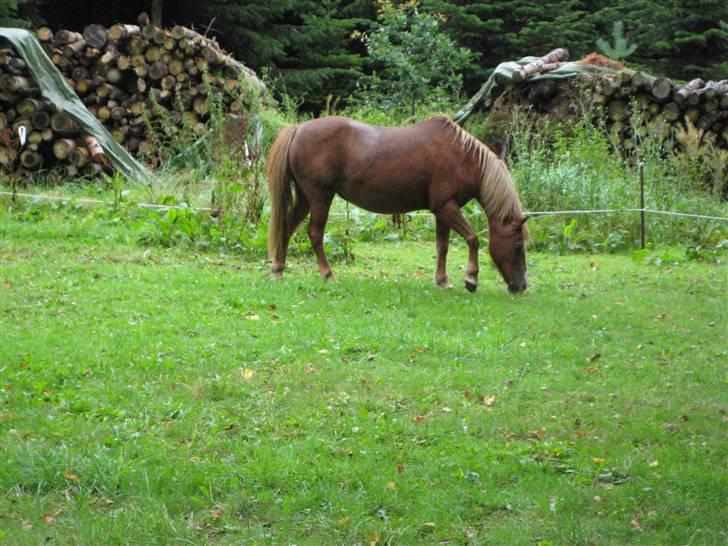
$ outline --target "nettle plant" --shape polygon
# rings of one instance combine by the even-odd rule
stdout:
[[[379,0],[378,5],[379,13],[374,30],[368,33],[355,32],[353,36],[362,39],[374,68],[373,74],[360,77],[355,100],[363,105],[388,110],[409,110],[413,115],[418,104],[445,106],[459,95],[462,85],[462,71],[474,56],[470,50],[458,46],[440,29],[440,22],[444,20],[444,15],[426,13],[418,11],[418,2],[414,0],[396,6],[389,0]]]

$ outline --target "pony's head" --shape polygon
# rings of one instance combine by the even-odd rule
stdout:
[[[527,226],[525,224],[529,216],[521,216],[501,222],[489,219],[489,252],[497,268],[508,286],[509,292],[519,292],[525,290],[527,285],[526,244],[529,238]]]

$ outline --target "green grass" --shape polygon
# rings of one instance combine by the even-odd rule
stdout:
[[[595,544],[717,544],[727,542],[726,333],[727,266],[688,262],[657,266],[622,255],[530,256],[529,291],[511,297],[483,255],[480,291],[473,296],[460,287],[466,251],[458,241],[450,254],[450,275],[459,288],[448,291],[432,286],[433,243],[356,244],[354,265],[335,264],[338,283],[322,283],[310,258],[296,258],[283,281],[269,280],[265,263],[222,255],[139,248],[125,226],[75,222],[50,215],[31,223],[7,214],[0,219],[0,541],[4,544]]]

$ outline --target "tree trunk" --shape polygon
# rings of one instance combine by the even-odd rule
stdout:
[[[151,7],[151,24],[161,28],[162,22],[163,4],[163,0],[152,0]]]

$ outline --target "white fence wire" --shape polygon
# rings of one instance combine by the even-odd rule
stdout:
[[[672,211],[666,211],[648,208],[622,208],[620,209],[595,209],[573,210],[543,211],[526,211],[526,214],[536,217],[540,216],[559,215],[595,214],[603,214],[637,212],[710,220],[728,222],[728,217],[724,217]],[[0,191],[0,196],[4,196],[25,199],[33,201],[44,201],[67,202],[90,206],[103,205],[110,206],[113,202],[90,198],[79,198],[67,196],[36,194]],[[215,209],[208,207],[195,207],[183,205],[166,205],[147,203],[135,203],[135,206],[146,209],[159,210],[182,209],[197,212],[211,212]],[[433,213],[417,212],[406,214],[412,217],[425,217],[434,218]],[[347,216],[346,212],[331,212],[329,216]],[[365,214],[375,216],[376,214],[365,211]],[[479,212],[475,214],[483,214]]]

